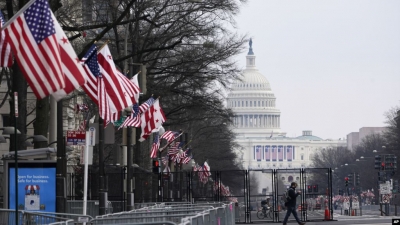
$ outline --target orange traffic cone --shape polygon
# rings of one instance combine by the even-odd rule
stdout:
[[[351,215],[351,216],[355,216],[355,210],[352,210]]]
[[[325,220],[324,218],[325,221],[330,220],[330,212],[328,207],[326,204],[325,209]]]

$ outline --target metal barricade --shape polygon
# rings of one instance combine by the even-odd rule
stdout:
[[[130,211],[98,216],[88,223],[95,225],[100,224],[104,225],[111,224],[166,224],[187,225],[191,224],[208,225],[214,224],[227,225],[235,224],[235,212],[233,203],[224,203],[220,202],[206,203],[199,203],[195,204],[187,202],[167,202],[163,203],[154,203],[153,205],[145,204],[148,206]]]
[[[19,224],[30,225],[30,224],[41,225],[54,223],[59,222],[63,222],[60,224],[69,224],[65,222],[69,220],[71,220],[70,219],[53,214],[41,213],[28,211],[18,210],[18,218]],[[7,225],[5,224],[11,225],[16,224],[15,210],[5,209],[0,209],[0,225]]]

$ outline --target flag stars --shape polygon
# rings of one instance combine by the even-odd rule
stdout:
[[[64,36],[61,40],[64,44],[68,42],[68,39],[65,37]]]

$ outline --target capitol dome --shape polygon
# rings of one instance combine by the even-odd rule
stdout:
[[[228,106],[236,115],[234,119],[235,131],[239,136],[251,137],[264,137],[267,133],[269,138],[270,135],[277,136],[284,136],[287,134],[280,132],[280,110],[276,108],[276,98],[266,77],[257,70],[255,62],[256,57],[254,54],[252,47],[252,41],[250,38],[249,45],[249,51],[246,57],[246,67],[240,79],[234,82],[228,95],[227,102]]]

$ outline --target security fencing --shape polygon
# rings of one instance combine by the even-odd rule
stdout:
[[[74,224],[74,220],[69,218],[63,217],[62,215],[53,213],[43,213],[19,210],[18,213],[18,224],[29,225],[36,225],[59,224]],[[0,225],[13,225],[17,224],[17,219],[15,214],[15,210],[4,209],[0,209]]]
[[[89,224],[100,224],[104,225],[109,224],[166,224],[187,225],[191,224],[196,225],[196,224],[207,225],[215,224],[226,225],[230,225],[235,223],[235,212],[232,203],[223,203],[219,202],[215,203],[201,203],[195,204],[182,202],[180,203],[163,203],[159,204],[157,203],[153,206],[130,211],[99,216],[89,222]]]
[[[235,211],[233,207],[233,203],[224,203],[220,202],[208,203],[199,203],[195,204],[186,202],[170,202],[168,203],[153,203],[146,207],[129,211],[103,215],[99,216],[95,218],[78,214],[58,213],[44,213],[36,212],[18,211],[18,224],[29,225],[42,225],[46,224],[55,225],[68,225],[85,223],[89,225],[126,224],[159,224],[182,225],[211,225],[215,224],[224,225],[230,225],[235,224]],[[15,211],[13,210],[0,209],[0,225],[12,225],[16,224]]]

